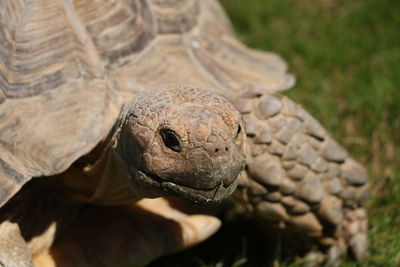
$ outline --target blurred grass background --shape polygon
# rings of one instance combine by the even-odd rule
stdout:
[[[400,0],[222,0],[239,38],[251,47],[263,50],[271,50],[283,56],[289,62],[289,69],[297,78],[297,85],[285,94],[301,104],[325,126],[349,151],[352,155],[369,169],[371,186],[371,198],[369,204],[369,237],[370,243],[369,254],[366,260],[358,265],[348,259],[343,266],[400,266],[400,66]],[[288,266],[286,260],[279,257],[276,244],[266,244],[259,233],[259,229],[250,222],[225,222],[224,229],[209,241],[188,251],[170,256],[156,262],[151,266],[213,266],[217,267],[230,266]],[[291,264],[297,266],[303,264],[299,262]]]

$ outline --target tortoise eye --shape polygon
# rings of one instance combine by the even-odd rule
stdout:
[[[162,138],[165,145],[166,146],[172,150],[176,152],[181,152],[182,150],[181,144],[179,136],[175,135],[177,134],[171,130],[167,129],[161,129],[160,132]]]
[[[236,138],[237,136],[238,138],[239,133],[240,134],[242,130],[240,123],[237,128]]]

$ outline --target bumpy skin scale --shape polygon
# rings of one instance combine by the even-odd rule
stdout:
[[[4,221],[0,226],[0,237],[1,235],[0,244],[1,249],[0,254],[0,266],[33,266],[32,261],[32,256],[29,250],[25,241],[21,235],[18,224],[8,221]]]
[[[267,229],[278,227],[293,240],[292,231],[328,252],[333,263],[347,244],[351,246],[357,259],[363,258],[366,246],[366,215],[361,203],[367,192],[366,175],[364,169],[348,157],[347,153],[328,136],[318,123],[297,106],[285,98],[269,94],[290,88],[294,82],[293,77],[286,73],[286,63],[276,54],[254,51],[244,46],[233,36],[229,22],[219,4],[212,0],[0,0],[0,221],[0,240],[8,240],[0,245],[0,264],[29,266],[31,258],[29,254],[40,254],[41,263],[50,266],[54,264],[52,256],[38,253],[47,250],[74,218],[79,218],[69,232],[72,239],[82,230],[80,226],[93,221],[106,221],[115,214],[97,212],[91,217],[65,216],[59,212],[69,207],[70,203],[47,201],[51,190],[42,194],[34,188],[39,177],[50,176],[46,181],[51,184],[64,183],[63,190],[73,190],[84,198],[95,193],[110,205],[119,200],[114,192],[129,192],[124,185],[126,173],[122,167],[116,176],[123,180],[109,180],[111,173],[101,172],[102,181],[94,175],[86,175],[97,162],[98,172],[112,169],[102,165],[101,155],[111,155],[104,145],[124,106],[135,98],[140,91],[171,83],[204,88],[231,101],[243,115],[246,122],[248,145],[247,171],[243,175],[238,200],[245,204]],[[171,242],[165,250],[161,241],[146,247],[127,246],[125,251],[147,251],[143,264],[162,254],[186,247],[201,241],[218,228],[219,224],[211,217],[203,218],[213,229],[205,230],[203,223],[172,208],[152,209],[149,201],[139,207],[151,211],[145,222],[137,225],[144,231],[151,230],[150,224],[162,228],[169,224],[154,218],[154,214],[171,219],[182,232],[168,228],[166,240],[172,236],[189,237],[190,242]],[[128,222],[117,225],[104,240],[125,238],[124,230],[130,231]],[[133,218],[137,216],[137,208],[123,210],[119,216]],[[67,236],[54,245],[54,249],[72,246]],[[146,127],[157,123],[157,116],[144,118]],[[234,118],[222,105],[217,113]],[[134,197],[128,194],[127,199],[138,199],[142,196],[139,187]],[[55,227],[46,220],[59,221],[63,227]],[[82,249],[89,249],[93,244],[82,242]],[[226,124],[233,135],[237,128]],[[113,258],[122,258],[127,255],[117,253]],[[140,245],[147,241],[136,237]],[[108,186],[121,190],[107,191]],[[82,259],[77,255],[74,265]],[[177,86],[177,91],[189,88]],[[22,186],[34,177],[31,181],[21,190]],[[118,160],[115,166],[122,166]]]
[[[367,223],[366,212],[362,202],[368,198],[367,172],[361,165],[349,157],[347,152],[338,144],[334,141],[315,119],[310,116],[302,107],[285,97],[278,95],[265,95],[239,99],[233,103],[243,115],[246,124],[249,150],[248,149],[246,173],[242,175],[241,189],[238,197],[246,203],[249,202],[248,208],[270,231],[277,228],[281,230],[289,241],[296,244],[295,239],[300,240],[299,245],[300,250],[307,251],[313,247],[313,243],[328,251],[328,261],[332,263],[337,261],[340,255],[344,253],[348,244],[356,259],[360,260],[365,256],[367,245]]]

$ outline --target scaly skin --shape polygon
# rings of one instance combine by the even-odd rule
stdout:
[[[230,194],[236,187],[236,178],[244,166],[244,148],[245,132],[240,130],[243,122],[239,113],[226,99],[203,89],[178,85],[170,85],[143,91],[125,108],[119,120],[121,124],[117,128],[111,141],[111,153],[120,158],[126,169],[132,189],[138,193],[142,197],[172,196],[198,203],[210,203],[217,202]],[[108,176],[113,177],[112,169]]]
[[[329,136],[316,120],[309,115],[304,109],[287,98],[274,94],[266,94],[239,99],[233,103],[243,115],[246,124],[248,149],[246,171],[242,176],[238,197],[245,203],[249,210],[270,233],[279,228],[288,242],[283,247],[297,248],[294,244],[298,240],[297,252],[307,252],[311,249],[319,249],[328,252],[327,262],[333,264],[349,245],[355,258],[359,260],[365,256],[367,245],[367,219],[363,202],[368,196],[367,172],[363,167],[348,156],[347,152]]]
[[[17,223],[15,223],[8,221],[4,221],[0,226],[0,237],[1,235],[0,244],[0,266],[6,266],[15,267],[19,266],[28,267],[33,267],[31,254],[25,241],[22,237]]]

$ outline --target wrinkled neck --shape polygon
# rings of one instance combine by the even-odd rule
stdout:
[[[117,151],[121,144],[124,131],[123,127],[126,121],[127,109],[126,106],[120,114],[116,123],[104,142],[101,155],[93,165],[86,166],[83,170],[84,175],[95,181],[90,184],[94,185],[92,192],[87,196],[89,202],[105,205],[115,205],[132,203],[143,198],[144,196],[139,186],[135,186],[137,171],[131,168],[128,172],[128,167]]]
[[[140,200],[143,196],[139,189],[132,184],[132,176],[127,173],[127,168],[122,160],[112,147],[107,146],[103,151],[99,159],[92,164],[73,164],[68,170],[61,174],[57,175],[56,184],[65,190],[66,194],[73,200],[81,202],[86,202],[104,205],[117,205],[131,203]]]
[[[131,203],[139,200],[144,197],[142,193],[133,183],[135,177],[130,177],[137,174],[130,172],[129,174],[125,164],[118,154],[112,147],[107,147],[99,161],[94,164],[92,168],[86,170],[86,174],[90,176],[98,178],[98,184],[92,194],[89,201],[94,203],[106,205],[114,205]]]
[[[66,192],[73,200],[93,203],[105,205],[115,205],[131,203],[139,200],[147,196],[136,182],[137,171],[131,167],[128,172],[128,167],[120,155],[119,148],[123,144],[122,140],[123,126],[126,116],[125,112],[122,112],[117,122],[107,137],[88,154],[79,159],[66,171],[59,175],[56,183],[66,190]]]

